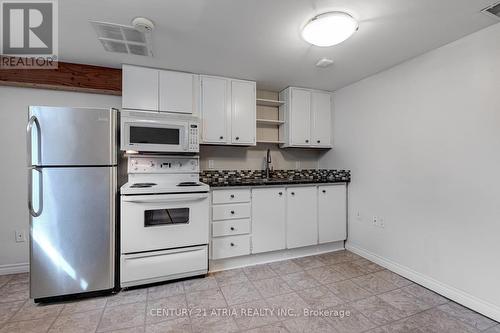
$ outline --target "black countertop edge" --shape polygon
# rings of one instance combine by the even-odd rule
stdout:
[[[332,180],[315,179],[309,180],[294,180],[270,181],[263,181],[255,179],[251,179],[249,180],[243,180],[224,182],[219,182],[207,183],[211,188],[222,187],[232,187],[255,186],[263,186],[296,185],[306,185],[325,184],[348,183],[351,181],[349,180],[340,180],[342,179]]]

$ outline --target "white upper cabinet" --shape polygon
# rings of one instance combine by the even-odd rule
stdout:
[[[323,243],[346,240],[347,236],[347,219],[346,215],[347,205],[346,201],[347,199],[346,187],[343,183],[338,185],[323,185],[318,187],[318,216],[319,238],[319,243]]]
[[[310,145],[310,140],[311,130],[310,126],[311,116],[311,93],[307,90],[295,89],[291,91],[290,101],[291,99],[290,108],[290,141],[292,145],[302,146],[305,145]]]
[[[191,114],[196,113],[197,90],[198,82],[198,76],[194,74],[149,68],[127,65],[123,65],[122,78],[122,108],[129,109],[169,112]]]
[[[209,143],[216,143],[223,144],[227,142],[228,138],[228,128],[227,124],[228,112],[228,93],[229,89],[227,80],[222,78],[203,76],[201,78],[201,103],[200,103],[202,122],[202,142]]]
[[[181,113],[191,114],[194,113],[195,107],[195,98],[194,93],[196,88],[195,83],[195,75],[188,73],[160,70],[159,73],[159,111]]]
[[[159,71],[155,69],[145,68],[127,65],[124,65],[122,72],[122,108],[154,111],[158,110],[159,95],[158,84]]]
[[[332,101],[332,94],[328,92],[318,91],[309,89],[290,87],[280,93],[280,100],[284,100],[285,104],[280,107],[280,119],[284,119],[285,123],[280,128],[280,140],[285,142],[281,147],[331,148],[331,123]]]
[[[231,141],[233,144],[237,144],[256,145],[256,86],[255,82],[232,80],[231,85]]]
[[[318,243],[317,196],[317,191],[316,187],[289,187],[287,190],[287,220],[286,224],[287,248],[293,248],[305,246],[314,245]]]
[[[311,103],[311,142],[313,145],[330,147],[331,143],[331,112],[332,108],[331,101],[331,94],[322,92],[312,92],[311,95],[312,98]]]
[[[252,190],[252,253],[258,253],[285,249],[286,245],[286,241],[285,237],[286,233],[286,195],[285,188],[257,188]]]
[[[210,144],[233,145],[256,145],[256,82],[228,79],[228,78],[208,76],[201,76],[200,92],[201,90],[200,115],[202,119],[202,143]]]

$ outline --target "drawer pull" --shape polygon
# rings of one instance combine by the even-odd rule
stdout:
[[[321,141],[319,140],[317,140],[318,145]]]
[[[294,195],[296,194],[293,192],[291,192],[292,197]]]
[[[234,227],[230,227],[230,230],[234,231],[236,229]]]
[[[230,245],[232,247],[236,246],[235,245],[235,244],[231,242]]]
[[[235,137],[236,140],[240,140],[239,139],[238,135],[237,137]]]
[[[283,193],[281,192],[279,192],[280,197]]]
[[[233,210],[229,212],[232,214],[235,214],[235,211]]]
[[[224,137],[222,136],[220,136],[221,141]]]
[[[326,193],[326,190],[322,190],[322,193]]]
[[[305,143],[309,143],[309,140],[305,140]]]
[[[233,193],[232,195],[231,193],[230,198],[234,198],[235,197]]]

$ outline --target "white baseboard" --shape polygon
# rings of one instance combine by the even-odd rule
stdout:
[[[243,256],[231,258],[214,260],[210,260],[209,265],[209,271],[212,272],[238,268],[254,265],[267,263],[291,259],[301,257],[320,254],[344,249],[344,241],[336,242],[299,248],[276,251]]]
[[[439,281],[407,267],[373,253],[360,247],[347,243],[345,248],[388,269],[408,279],[460,304],[495,320],[500,322],[500,307],[469,294],[463,291],[443,283]]]
[[[0,265],[0,275],[5,275],[12,274],[29,272],[29,264],[27,263],[19,263],[17,264],[12,264]]]

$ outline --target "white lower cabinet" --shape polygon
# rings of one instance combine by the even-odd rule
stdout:
[[[302,247],[345,240],[347,232],[346,213],[347,192],[345,183],[340,184],[279,186],[261,186],[250,188],[242,188],[216,189],[212,191],[212,210],[210,259],[220,259]]]
[[[324,243],[345,240],[346,238],[346,208],[346,187],[343,185],[327,185],[318,187],[318,216],[319,238],[319,243]]]
[[[287,213],[286,230],[287,248],[294,248],[318,244],[317,197],[317,186],[313,187],[291,187],[287,188]]]
[[[252,190],[252,253],[258,253],[285,249],[286,245],[285,231],[286,216],[285,218],[286,201],[285,188],[257,188]]]
[[[234,236],[215,238],[212,241],[212,259],[219,259],[239,256],[246,255],[250,254],[250,235],[237,235],[239,236]]]

